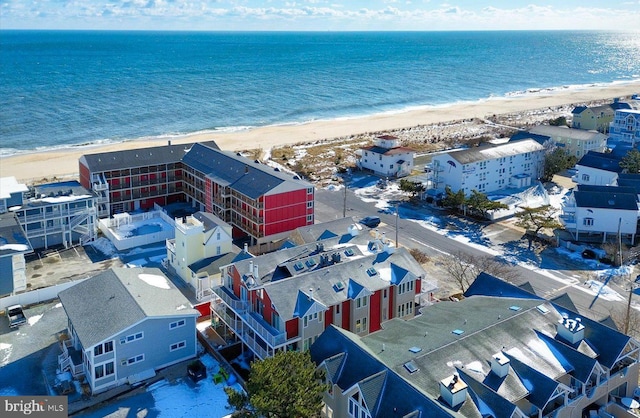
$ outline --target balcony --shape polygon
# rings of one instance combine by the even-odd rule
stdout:
[[[575,214],[573,213],[567,213],[559,216],[560,222],[567,228],[575,228],[576,226],[576,221]]]
[[[83,374],[84,372],[82,357],[82,352],[74,348],[71,340],[68,339],[61,341],[62,354],[58,356],[59,369],[62,371],[70,371],[73,377],[77,377]]]
[[[299,337],[287,341],[286,333],[276,329],[267,323],[259,314],[249,311],[249,304],[245,301],[239,299],[229,291],[226,287],[221,286],[213,289],[216,298],[211,304],[212,309],[243,341],[248,346],[261,358],[263,358],[273,355],[275,349],[289,343],[299,340]]]

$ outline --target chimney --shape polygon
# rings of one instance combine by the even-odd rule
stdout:
[[[249,264],[249,274],[252,275],[254,274],[254,270],[253,261],[250,261]]]
[[[248,253],[248,243],[244,243],[244,252],[247,253]]]
[[[455,408],[462,404],[466,400],[467,392],[467,386],[457,374],[454,374],[444,379],[439,382],[440,390],[440,394],[442,398],[451,408]]]
[[[575,344],[584,339],[584,332],[585,326],[581,322],[581,318],[577,317],[574,319],[567,317],[563,317],[559,322],[557,326],[557,332],[560,336],[571,344]]]
[[[492,356],[491,363],[491,371],[499,377],[504,378],[508,374],[510,361],[502,352],[498,352]]]
[[[256,265],[258,264],[254,265],[254,276],[255,278],[259,278],[259,276],[258,265]]]

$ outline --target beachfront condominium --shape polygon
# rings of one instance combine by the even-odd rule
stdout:
[[[480,146],[434,155],[431,164],[431,174],[430,178],[432,188],[441,193],[448,187],[454,192],[461,190],[468,196],[474,190],[483,193],[488,193],[509,188],[518,189],[530,186],[533,182],[540,178],[543,172],[545,148],[534,139],[525,139],[501,144],[485,144]]]
[[[214,141],[209,142],[183,145],[170,145],[87,155],[81,156],[79,169],[81,183],[100,193],[102,199],[99,211],[101,218],[118,213],[148,210],[156,204],[162,206],[175,202],[188,202],[195,211],[204,211],[215,214],[223,221],[232,225],[234,238],[248,237],[253,244],[265,244],[274,239],[280,239],[296,227],[314,224],[314,186],[300,177],[247,158],[238,153],[221,151]]]

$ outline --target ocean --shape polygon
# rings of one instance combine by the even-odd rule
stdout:
[[[46,149],[165,136],[169,137],[198,132],[240,130],[264,125],[291,124],[351,117],[535,93],[542,90],[579,88],[588,85],[604,85],[640,79],[640,32],[554,31],[470,32],[172,32],[95,31],[4,31],[0,31],[0,156]]]

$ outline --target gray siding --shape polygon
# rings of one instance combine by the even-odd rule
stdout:
[[[115,339],[114,347],[116,359],[115,367],[118,380],[152,369],[156,370],[170,364],[196,356],[196,338],[195,317],[173,317],[175,318],[147,319],[135,326],[117,335]],[[122,344],[121,339],[139,332],[143,332],[143,339]],[[133,364],[121,364],[134,357],[144,354],[144,360]],[[186,341],[185,347],[171,352],[170,345],[181,341]],[[185,325],[171,330],[169,324],[181,319],[185,319]]]

